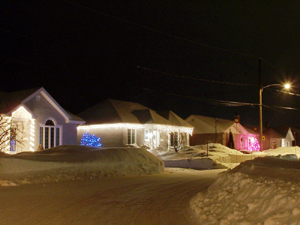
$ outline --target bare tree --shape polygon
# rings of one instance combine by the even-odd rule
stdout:
[[[24,136],[26,136],[26,134],[24,131],[24,125],[22,121],[15,120],[14,118],[5,116],[6,115],[0,115],[0,150],[1,152],[5,152],[12,151],[12,152],[16,151],[16,146],[18,145],[22,146],[24,143]]]

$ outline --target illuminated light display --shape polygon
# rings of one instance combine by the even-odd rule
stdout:
[[[81,142],[80,144],[84,146],[96,147],[100,147],[103,145],[100,142],[100,137],[96,137],[95,135],[91,134],[90,134],[87,132],[86,131],[83,135],[82,139],[81,137]]]
[[[12,116],[13,118],[15,114],[21,111],[25,112],[29,117],[31,119],[32,119],[32,115],[22,106],[18,108],[18,109],[13,112],[12,111]]]
[[[7,132],[4,138],[4,140],[6,140],[4,143],[5,146],[4,149],[5,152],[9,151],[10,147],[10,143],[9,145],[10,139],[10,134],[11,133]],[[7,126],[5,127],[5,131],[6,130],[10,129],[11,119],[13,118],[9,117],[3,117],[3,119],[7,120],[6,122]],[[4,123],[5,125],[5,122]]]
[[[35,138],[34,138],[35,136],[34,131],[35,125],[34,127],[35,123],[35,120],[33,119],[31,119],[30,130],[30,137],[29,137],[31,141],[30,143],[33,147],[34,145]],[[30,146],[30,151],[35,151],[32,146],[31,148]]]
[[[113,124],[101,124],[89,125],[79,126],[78,129],[83,130],[96,129],[101,128],[99,129],[113,128],[120,129],[118,128],[135,129],[143,129],[144,127],[143,125],[139,124],[122,123],[117,123]]]
[[[167,125],[155,125],[155,129],[156,128],[160,131],[164,131],[168,133],[172,133],[176,132],[183,133],[187,133],[191,135],[192,135],[193,129],[194,128],[186,127],[177,126]]]
[[[258,141],[256,137],[249,137],[248,148],[249,151],[258,151],[260,150],[260,146]]]
[[[30,140],[28,144],[29,144],[29,150],[31,151],[35,151],[33,147],[34,147],[35,137],[35,120],[32,116],[32,114],[27,111],[25,107],[22,106],[13,112],[11,117],[5,117],[5,118],[7,121],[7,125],[6,129],[10,129],[11,125],[13,124],[14,118],[21,118],[29,120],[31,122],[28,124],[29,128],[29,132],[27,133],[29,140]],[[5,143],[4,152],[11,154],[17,153],[15,152],[11,152],[10,149],[10,141],[11,143],[10,137],[10,133],[8,133],[5,138],[6,138],[7,141]],[[27,135],[26,134],[22,134],[25,135]]]
[[[140,124],[122,123],[117,123],[115,124],[104,124],[86,125],[82,126],[82,125],[77,128],[80,130],[84,130],[88,131],[91,129],[102,129],[113,128],[120,129],[118,128],[135,129],[145,129],[145,125]],[[160,131],[164,131],[169,133],[174,132],[182,132],[189,133],[191,136],[194,128],[177,126],[167,125],[153,125],[153,129],[156,129]]]

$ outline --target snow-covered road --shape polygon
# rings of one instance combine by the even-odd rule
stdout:
[[[34,184],[23,185],[15,187],[1,187],[0,196],[1,207],[0,220],[0,224],[56,224],[102,224],[106,225],[113,224],[131,225],[136,224],[174,224],[197,224],[190,210],[189,203],[190,199],[199,192],[206,190],[211,183],[215,180],[218,173],[225,170],[214,170],[200,171],[172,168],[166,168],[165,173],[157,175],[113,178],[99,178],[90,180],[78,181],[66,181],[54,183]]]

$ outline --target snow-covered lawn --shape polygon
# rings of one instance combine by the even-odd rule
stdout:
[[[0,186],[11,186],[29,183],[56,182],[65,180],[90,179],[101,177],[110,177],[132,175],[142,175],[157,174],[164,171],[164,166],[163,161],[158,158],[144,149],[138,148],[96,148],[84,146],[70,145],[65,145],[38,152],[25,152],[14,155],[1,154],[0,159]]]
[[[118,224],[125,220],[130,224],[141,224],[143,220],[147,224],[181,224],[300,224],[300,174],[299,147],[280,148],[252,154],[243,154],[219,144],[211,144],[200,146],[188,147],[177,152],[159,148],[149,151],[143,148],[128,147],[124,148],[94,148],[79,146],[61,146],[51,149],[35,153],[27,152],[15,155],[0,155],[0,181],[1,189],[0,200],[5,208],[2,212],[0,220],[4,224],[18,223],[23,224],[64,224],[68,219],[75,223],[96,224],[100,221],[107,224]],[[21,211],[31,201],[26,212],[22,214],[25,218],[16,218],[14,210]],[[30,211],[40,213],[38,218],[33,216],[25,217]],[[203,170],[183,169],[191,167]],[[176,168],[166,168],[165,164]],[[221,170],[210,170],[215,168],[224,168]],[[84,212],[76,213],[82,208]]]
[[[265,156],[243,162],[238,166],[225,172],[219,174],[219,178],[211,185],[206,193],[201,192],[191,200],[190,204],[195,213],[198,217],[202,224],[261,224],[265,225],[282,224],[300,224],[300,162],[295,152],[300,152],[298,147],[292,147],[288,148],[280,148],[264,152],[256,155]]]
[[[168,150],[160,147],[151,150],[151,154],[152,153],[165,162],[166,167],[179,167],[183,168],[204,169],[220,169],[233,168],[241,162],[252,159],[256,157],[256,155],[250,154],[244,154],[239,151],[232,149],[220,144],[216,143],[211,143],[207,145],[189,146],[176,152],[172,149]]]

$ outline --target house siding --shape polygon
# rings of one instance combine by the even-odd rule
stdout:
[[[209,142],[214,143],[219,143],[224,145],[226,141],[225,139],[224,141],[224,135],[219,133],[217,135],[214,133],[209,133],[205,134],[193,134],[193,135],[189,137],[190,145],[192,146],[206,144]]]
[[[38,94],[39,98],[38,97],[39,100],[35,97],[31,99],[24,104],[33,114],[37,116],[36,120],[35,121],[35,135],[34,150],[37,150],[39,145],[39,132],[40,132],[39,128],[41,124],[44,125],[47,119],[53,119],[57,125],[61,126],[60,144],[69,145],[78,143],[77,142],[77,124],[71,123],[66,123],[64,118],[49,102],[42,94]]]
[[[77,138],[77,143],[80,144],[81,139],[84,133],[87,132],[90,134],[94,134],[96,136],[101,138],[100,141],[100,142],[102,145],[102,147],[122,147],[125,145],[123,144],[125,140],[124,129],[108,128],[106,129],[88,129],[90,130],[82,129],[78,129],[77,133],[78,139]]]

